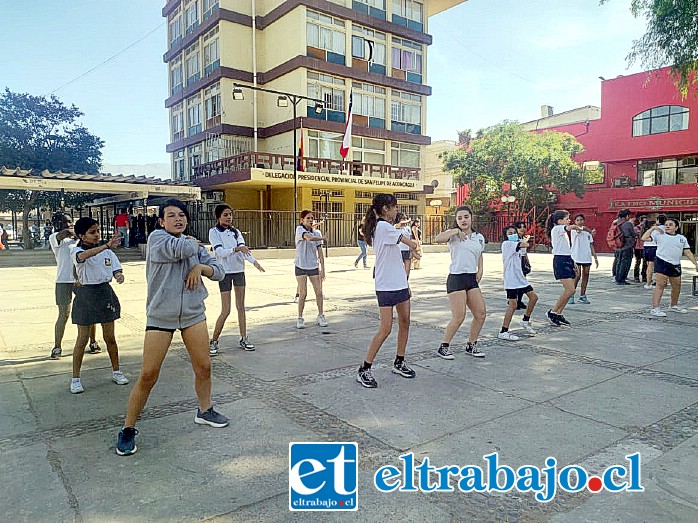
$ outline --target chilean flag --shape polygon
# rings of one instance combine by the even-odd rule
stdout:
[[[353,116],[352,111],[353,96],[350,90],[349,105],[347,119],[347,123],[341,147],[340,149],[340,153],[343,159],[346,159],[348,153],[351,145],[352,121]]]

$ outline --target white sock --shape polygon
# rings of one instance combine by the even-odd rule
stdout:
[[[81,381],[82,380],[78,377],[79,378],[73,378],[72,377],[71,382],[76,383]]]

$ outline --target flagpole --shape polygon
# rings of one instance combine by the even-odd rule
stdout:
[[[297,163],[298,159],[297,154],[298,153],[297,148],[297,102],[293,99],[293,144],[294,160],[293,164],[294,188],[294,223],[298,221],[297,206]]]

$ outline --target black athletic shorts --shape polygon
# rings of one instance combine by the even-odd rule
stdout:
[[[476,277],[476,273],[461,273],[459,274],[449,274],[446,282],[447,294],[459,291],[467,291],[479,287]]]
[[[246,287],[245,272],[239,272],[237,273],[226,273],[224,279],[218,282],[220,292],[229,292],[232,290],[232,286],[239,287]]]
[[[533,291],[533,286],[529,285],[523,288],[513,289],[506,289],[507,299],[518,299],[527,293]]]
[[[401,250],[402,260],[405,261],[410,259],[410,251],[408,250]]]
[[[73,283],[55,283],[55,297],[56,305],[61,306],[70,304],[72,300],[72,296],[74,292],[74,287]]]
[[[680,264],[676,265],[672,264],[665,260],[659,257],[655,257],[654,264],[654,272],[657,273],[662,274],[668,277],[680,277],[682,273]]]
[[[576,277],[576,273],[573,261],[571,255],[554,255],[553,262],[554,276],[556,280],[569,279],[573,279]]]
[[[295,275],[298,276],[318,276],[319,274],[319,268],[309,269],[302,269],[297,266],[295,266]]]
[[[582,267],[591,267],[592,264],[590,263],[585,263],[575,262],[576,265]]]
[[[643,256],[645,260],[649,263],[650,262],[655,262],[657,246],[645,246],[643,249]]]
[[[394,291],[376,291],[377,298],[379,306],[380,307],[394,306],[399,304],[410,299],[409,290],[408,288],[400,290]]]
[[[159,327],[155,326],[146,326],[146,332],[149,331],[159,331],[164,332],[173,333],[177,330],[176,329],[172,329]]]

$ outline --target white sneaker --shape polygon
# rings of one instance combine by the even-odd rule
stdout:
[[[530,321],[526,321],[520,320],[520,325],[525,329],[527,333],[531,335],[535,335],[537,334],[536,330],[532,327],[531,323],[533,323],[529,320]]]
[[[70,389],[70,393],[72,394],[76,394],[83,393],[85,389],[82,385],[80,378],[76,378],[78,379],[73,379],[71,380]]]
[[[297,329],[301,329],[305,328],[305,323],[303,318],[301,317],[299,317],[296,322],[296,327]]]
[[[666,317],[667,315],[666,313],[661,310],[661,308],[657,307],[656,308],[652,308],[650,312],[651,315],[657,317]]]
[[[125,376],[122,371],[113,371],[112,377],[112,381],[118,385],[125,385],[129,383],[129,381]]]
[[[644,289],[648,290],[652,290],[653,288],[653,286],[649,284],[645,284],[644,287]]]
[[[298,303],[299,299],[299,297],[300,296],[296,295],[293,300],[293,303]]]
[[[219,354],[219,340],[210,340],[209,349],[209,353],[211,357],[216,356]]]
[[[497,337],[500,339],[510,341],[517,341],[521,339],[517,336],[513,334],[508,331],[504,332],[500,332]]]
[[[686,314],[689,312],[686,308],[676,305],[669,307],[668,311],[682,314]]]
[[[321,327],[327,327],[328,325],[328,323],[323,313],[322,315],[318,315],[317,320],[317,324]]]

